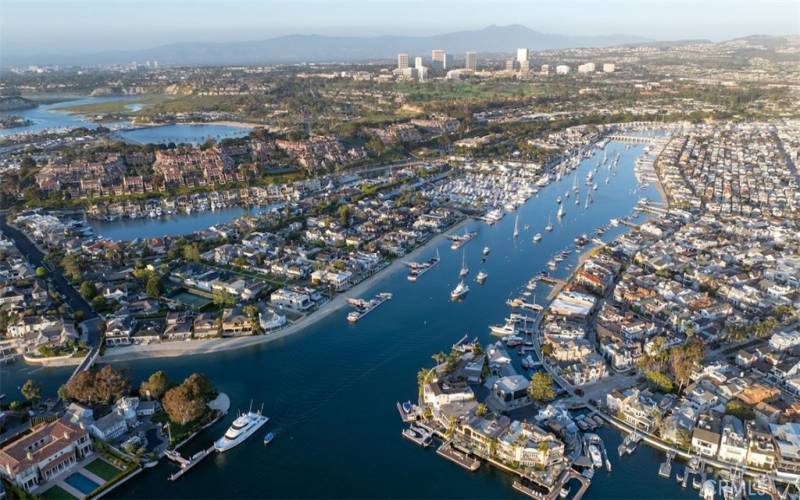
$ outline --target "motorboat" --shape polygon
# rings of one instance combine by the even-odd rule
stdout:
[[[476,280],[479,284],[483,284],[489,275],[483,271],[480,271],[476,276]]]
[[[450,295],[451,299],[456,300],[461,298],[469,292],[469,288],[462,279],[455,288],[451,291]]]
[[[539,243],[537,242],[541,241],[542,237],[541,233],[536,233],[533,237],[533,242],[535,243]]]

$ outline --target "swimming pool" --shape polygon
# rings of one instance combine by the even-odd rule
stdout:
[[[65,481],[68,484],[81,492],[87,495],[97,489],[100,485],[96,483],[90,479],[79,472],[75,472],[66,478]]]

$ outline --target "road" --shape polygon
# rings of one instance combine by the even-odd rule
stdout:
[[[82,311],[84,320],[81,325],[81,329],[87,333],[87,343],[91,346],[93,351],[99,348],[101,337],[100,330],[96,327],[101,318],[97,314],[75,288],[70,285],[58,268],[53,268],[44,262],[44,254],[23,232],[7,224],[4,214],[0,214],[0,230],[13,242],[22,255],[26,257],[34,267],[45,267],[48,271],[48,278],[53,287],[61,294],[65,302],[75,311]]]

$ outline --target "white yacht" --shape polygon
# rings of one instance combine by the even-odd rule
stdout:
[[[562,205],[560,205],[558,210],[557,215],[558,218],[562,218],[565,214],[564,206]]]
[[[548,219],[548,223],[545,227],[545,230],[549,232],[550,232],[553,230],[553,226],[551,221],[549,217]]]
[[[517,214],[515,221],[513,233],[513,237],[516,238],[519,236],[518,221],[519,218]]]
[[[602,467],[602,459],[601,452],[595,444],[589,444],[589,451],[592,462],[595,467],[598,468]]]
[[[539,243],[537,242],[541,241],[542,237],[541,233],[536,233],[533,237],[533,242],[535,243]]]
[[[486,256],[490,253],[490,248],[487,246],[486,245],[483,249],[483,255]]]
[[[269,418],[261,414],[261,411],[255,412],[251,410],[246,413],[239,415],[228,429],[222,438],[218,439],[214,444],[214,448],[219,452],[224,452],[238,445],[244,441],[261,427],[266,424]]]
[[[451,299],[456,300],[461,298],[469,292],[469,287],[465,284],[463,280],[452,290],[450,295]]]
[[[480,271],[476,276],[476,280],[479,284],[483,284],[489,275],[483,271]]]

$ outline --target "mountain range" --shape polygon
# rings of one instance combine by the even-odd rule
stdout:
[[[89,54],[16,57],[6,52],[3,62],[4,66],[31,64],[58,64],[66,66],[106,64],[122,64],[131,62],[157,61],[162,65],[206,65],[261,64],[307,62],[354,62],[394,57],[397,53],[404,52],[413,55],[429,55],[432,49],[442,49],[460,56],[467,51],[482,53],[511,53],[519,46],[536,50],[581,47],[601,47],[652,42],[644,37],[623,34],[597,36],[552,34],[538,32],[521,25],[503,26],[491,26],[478,30],[468,30],[428,36],[383,36],[365,37],[351,36],[289,35],[255,41],[237,42],[181,42],[146,49],[125,51],[106,51]]]

